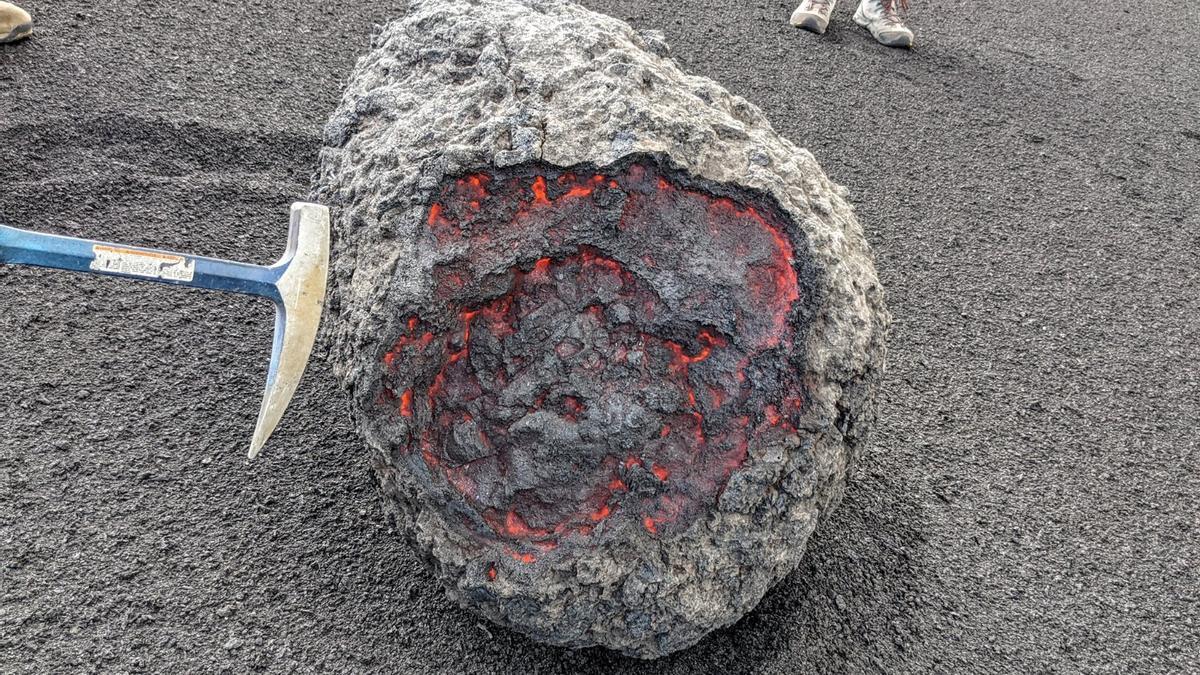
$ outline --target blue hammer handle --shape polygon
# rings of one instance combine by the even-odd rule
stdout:
[[[271,299],[276,308],[275,334],[265,393],[248,454],[253,458],[263,447],[281,419],[301,379],[315,343],[324,304],[330,249],[329,209],[317,204],[298,202],[293,204],[287,249],[281,259],[272,266],[262,266],[62,236],[38,233],[0,225],[0,264],[22,264],[244,294]]]
[[[176,253],[166,251],[28,231],[0,224],[0,264],[17,264],[141,280],[172,285],[201,288],[264,297],[272,300],[276,308],[276,317],[272,353],[267,375],[268,389],[276,378],[284,336],[282,328],[286,318],[286,309],[277,285],[295,250],[295,236],[289,237],[289,247],[284,259],[275,265],[268,267]],[[162,266],[181,263],[188,273],[169,275],[162,274]],[[99,262],[106,257],[112,262],[106,265]]]
[[[285,268],[283,264],[267,267],[164,251],[27,231],[0,224],[0,264],[19,264],[87,273],[138,279],[152,282],[238,293],[269,298],[278,305],[282,300],[276,285]],[[183,269],[191,269],[190,279],[183,279],[189,274],[163,275],[153,276],[155,258],[166,265],[175,260],[182,260]],[[107,267],[96,263],[105,253],[115,261]],[[134,271],[128,263],[122,264],[121,258],[142,270]]]

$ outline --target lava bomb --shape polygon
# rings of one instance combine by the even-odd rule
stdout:
[[[338,109],[326,127],[317,198],[333,207],[335,222],[332,358],[368,447],[387,511],[459,604],[543,642],[575,647],[600,645],[648,659],[686,647],[753,609],[768,589],[796,568],[814,527],[839,503],[851,465],[863,449],[882,370],[888,317],[867,244],[842,189],[829,181],[810,154],[777,135],[760,111],[709,80],[687,75],[674,64],[661,37],[561,0],[412,1],[406,17],[385,27],[355,69]]]

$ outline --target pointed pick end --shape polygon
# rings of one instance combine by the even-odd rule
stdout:
[[[256,458],[261,451],[266,442],[267,438],[260,438],[257,430],[250,446],[248,454],[248,458],[252,460]]]
[[[330,220],[328,208],[317,204],[297,203],[292,206],[289,254],[275,266],[283,271],[276,285],[279,292],[274,347],[262,406],[248,455],[251,460],[257,456],[272,434],[286,410],[307,366],[316,338],[324,306],[330,253]]]

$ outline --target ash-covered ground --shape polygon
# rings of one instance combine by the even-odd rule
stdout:
[[[666,660],[642,664],[599,650],[572,652],[537,645],[458,609],[382,522],[362,449],[327,364],[316,361],[282,429],[260,462],[244,462],[269,349],[272,310],[252,300],[34,270],[0,270],[0,661],[3,672],[106,671],[767,672],[964,670],[1159,671],[1200,669],[1196,430],[1200,423],[1200,238],[1200,84],[1191,65],[1200,60],[1200,6],[1152,0],[1133,8],[1083,2],[913,3],[919,49],[906,54],[879,47],[840,8],[829,34],[819,39],[786,26],[791,3],[592,1],[587,6],[665,33],[684,69],[713,78],[761,107],[779,132],[813,151],[832,179],[848,186],[872,245],[895,320],[877,430],[844,504],[811,542],[804,564],[743,621]],[[35,41],[0,49],[0,219],[14,225],[268,262],[284,247],[287,202],[308,192],[323,124],[374,24],[399,14],[400,3],[208,5],[122,1],[25,3],[41,20]]]

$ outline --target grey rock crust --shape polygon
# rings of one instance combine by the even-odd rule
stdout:
[[[643,658],[654,658],[691,645],[716,628],[731,624],[756,606],[767,590],[797,567],[813,529],[840,501],[851,465],[862,452],[883,367],[888,317],[868,246],[843,189],[829,181],[811,154],[776,134],[760,110],[711,81],[681,72],[660,35],[637,32],[625,23],[560,0],[413,0],[406,17],[386,26],[354,70],[339,107],[326,127],[316,198],[335,207],[335,252],[331,338],[336,375],[350,394],[390,513],[459,603],[542,641],[574,647],[601,645]],[[738,499],[721,501],[678,536],[588,550],[524,571],[515,568],[491,584],[436,502],[392,453],[394,428],[378,424],[369,413],[380,383],[380,356],[401,330],[405,307],[421,306],[429,294],[435,257],[421,250],[426,211],[443,179],[537,161],[563,167],[587,163],[602,167],[641,153],[665,158],[673,167],[704,180],[743,187],[769,196],[792,220],[791,240],[803,243],[816,273],[814,309],[804,341],[807,405],[794,436],[783,446],[751,447],[749,460],[730,480]]]

